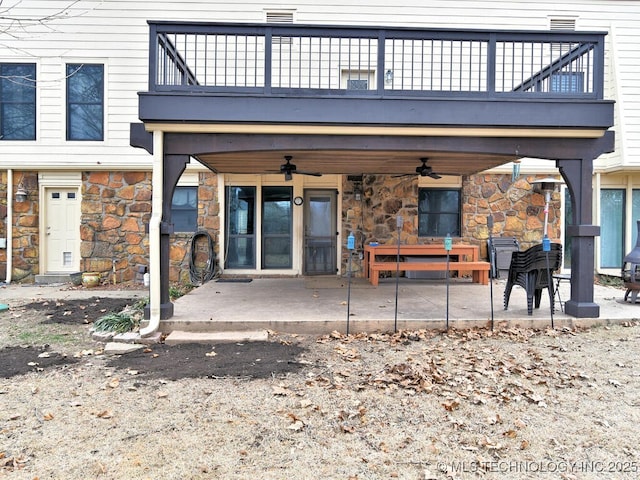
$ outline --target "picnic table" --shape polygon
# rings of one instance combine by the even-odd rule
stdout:
[[[366,276],[372,285],[378,286],[380,271],[394,271],[398,269],[402,271],[446,271],[448,262],[437,259],[433,261],[402,261],[397,263],[398,245],[367,245],[364,247],[363,268]],[[471,273],[473,282],[488,285],[490,263],[479,260],[480,253],[478,245],[454,244],[449,252],[449,271],[456,271],[461,275],[467,275]],[[416,260],[421,257],[444,257],[448,254],[443,245],[437,244],[420,244],[416,245],[399,245],[401,258],[410,257],[416,257]],[[393,260],[381,258],[393,256]]]

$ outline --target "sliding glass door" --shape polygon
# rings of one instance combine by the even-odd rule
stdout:
[[[292,209],[292,188],[288,186],[266,186],[259,189],[254,186],[230,186],[226,188],[227,211],[225,269],[257,269],[257,247],[261,246],[260,269],[292,269],[293,220]]]
[[[262,188],[262,269],[288,269],[292,267],[292,187],[272,186]]]

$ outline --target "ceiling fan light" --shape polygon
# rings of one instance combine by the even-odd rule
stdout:
[[[292,172],[290,171],[285,171],[284,176],[285,181],[291,181],[292,179]]]

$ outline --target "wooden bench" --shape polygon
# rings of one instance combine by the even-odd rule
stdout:
[[[398,263],[395,261],[374,261],[369,264],[370,277],[369,280],[372,285],[377,286],[379,282],[379,273],[382,271],[390,271],[395,272],[397,268],[399,271],[412,271],[416,270],[425,271],[446,271],[447,267],[447,262],[436,261],[434,262],[415,262],[407,261]],[[449,271],[466,272],[472,272],[472,276],[473,282],[487,285],[489,280],[490,263],[481,261],[449,261]]]

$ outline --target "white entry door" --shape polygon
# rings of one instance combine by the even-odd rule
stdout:
[[[45,235],[46,267],[47,273],[68,272],[77,271],[79,267],[79,236],[80,208],[77,188],[64,188],[52,187],[45,189],[46,199],[46,216]]]

